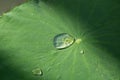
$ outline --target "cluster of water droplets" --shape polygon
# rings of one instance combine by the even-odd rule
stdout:
[[[82,40],[80,39],[76,39],[70,35],[66,33],[63,33],[59,34],[54,37],[53,44],[55,48],[59,50],[64,49],[69,47],[73,44],[75,43],[79,44]],[[33,75],[38,76],[42,76],[43,74],[43,72],[41,68],[37,68],[32,70]],[[80,50],[80,53],[83,54],[84,54],[84,50]],[[49,68],[48,71],[50,70]]]

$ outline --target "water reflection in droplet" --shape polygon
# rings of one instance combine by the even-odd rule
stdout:
[[[62,33],[57,35],[54,37],[54,44],[55,48],[59,49],[63,49],[66,48],[70,46],[74,43],[75,39],[70,35],[66,33]]]
[[[81,50],[80,53],[83,54],[84,54],[84,50]]]
[[[43,74],[43,73],[42,69],[38,68],[32,70],[33,75],[38,76],[42,76]]]

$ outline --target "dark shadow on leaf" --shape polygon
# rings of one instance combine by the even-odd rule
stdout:
[[[0,78],[1,80],[37,80],[38,79],[38,78],[37,76],[37,78],[32,76],[27,75],[27,72],[25,72],[13,65],[11,61],[9,59],[9,53],[10,55],[11,51],[0,50]],[[3,55],[7,53],[8,55]],[[41,78],[39,78],[41,80],[44,80]],[[32,73],[30,70],[31,74],[32,74]]]
[[[93,43],[96,45],[100,46],[100,47],[105,49],[110,53],[108,54],[112,55],[119,60],[120,60],[120,49],[119,51],[120,45],[120,1],[118,0],[86,0],[42,0],[47,4],[51,5],[55,7],[63,8],[72,16],[77,20],[81,22],[81,21],[85,23],[85,28],[89,30],[87,31],[86,31],[84,36],[91,35],[97,42]],[[80,25],[79,28],[80,29],[81,29]]]

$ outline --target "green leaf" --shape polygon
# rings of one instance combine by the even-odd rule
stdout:
[[[120,80],[120,65],[119,61],[120,57],[120,53],[119,49],[120,45],[120,27],[119,29],[120,23],[120,13],[119,9],[120,9],[119,1],[115,0],[115,1],[109,0],[111,1],[105,0],[91,0],[93,1],[85,0],[47,0],[35,3],[34,1],[30,1],[15,8],[9,12],[4,14],[0,19],[0,72],[0,76],[1,80]],[[63,49],[58,50],[54,46],[53,40],[55,36],[62,33],[67,33],[74,37],[76,41],[70,47]],[[39,69],[42,75],[36,77],[33,73],[33,71],[38,72],[34,70]],[[37,74],[39,73],[34,73]]]

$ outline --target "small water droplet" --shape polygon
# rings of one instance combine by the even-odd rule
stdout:
[[[81,50],[80,53],[83,54],[84,54],[84,50]]]
[[[75,43],[76,42],[78,44],[83,40],[81,39],[76,39]]]
[[[43,75],[43,71],[39,68],[35,68],[37,69],[32,70],[32,73],[36,76],[42,76]]]
[[[75,39],[70,35],[66,33],[62,33],[57,35],[54,37],[54,44],[55,48],[59,49],[63,49],[66,48],[70,46],[74,43]]]

